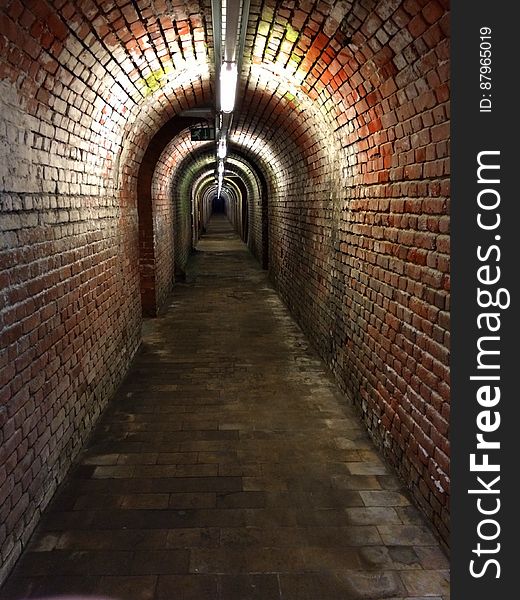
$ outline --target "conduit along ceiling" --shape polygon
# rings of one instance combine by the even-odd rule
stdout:
[[[345,119],[348,100],[344,95],[350,88],[337,92],[347,77],[338,60],[352,59],[356,47],[345,25],[348,17],[359,27],[368,10],[360,6],[356,9],[351,2],[324,4],[309,2],[254,2],[235,0],[215,1],[198,5],[199,15],[188,14],[188,8],[171,7],[175,33],[180,35],[171,46],[181,42],[182,63],[160,59],[161,69],[143,69],[143,75],[149,89],[139,111],[148,110],[156,128],[165,123],[167,117],[179,116],[199,120],[197,127],[213,130],[215,158],[214,168],[217,197],[225,184],[225,166],[228,153],[233,145],[274,188],[287,185],[286,173],[295,159],[304,161],[306,174],[319,175],[320,165],[331,157],[339,142],[332,135],[338,124],[335,119]],[[210,145],[202,141],[182,142],[182,157],[207,151]],[[139,49],[148,44],[158,50],[160,45],[145,34],[139,41]],[[158,13],[162,3],[154,2],[143,13],[153,20],[153,8]],[[145,146],[149,141],[141,129],[133,134],[139,137],[138,145]],[[158,30],[167,34],[162,16],[157,16]],[[181,160],[180,153],[171,164],[172,174]],[[135,118],[135,125],[140,128],[142,118]],[[185,82],[179,72],[192,77]],[[158,52],[166,57],[165,49]],[[192,44],[188,44],[189,31]]]

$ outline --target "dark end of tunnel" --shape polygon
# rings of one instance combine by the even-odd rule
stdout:
[[[153,0],[71,2],[7,0],[0,4],[0,553],[2,582],[24,547],[56,488],[80,453],[100,412],[109,407],[139,348],[143,317],[164,317],[171,299],[188,287],[183,282],[195,247],[210,232],[210,217],[224,213],[243,253],[247,247],[339,383],[345,403],[357,407],[364,425],[443,544],[450,540],[450,3],[446,0],[250,2],[233,116],[228,120],[228,146],[220,195],[218,192],[218,160],[215,140],[191,140],[190,126],[207,117],[207,106],[217,111],[216,48],[223,45],[220,32],[213,26],[211,2],[189,5]],[[412,575],[393,574],[381,597],[421,597]],[[380,525],[391,540],[394,524]],[[205,117],[182,116],[206,109]],[[229,295],[231,308],[241,299]]]

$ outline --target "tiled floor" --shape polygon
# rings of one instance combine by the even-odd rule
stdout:
[[[146,324],[143,347],[127,379],[100,422],[84,454],[48,510],[30,544],[0,595],[1,600],[39,597],[54,594],[88,594],[125,600],[257,600],[444,599],[449,597],[447,560],[390,470],[385,466],[322,364],[268,282],[267,277],[223,219],[214,219],[191,263],[187,284],[177,284],[168,313]]]

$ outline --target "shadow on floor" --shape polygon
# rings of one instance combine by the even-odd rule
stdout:
[[[396,478],[381,459],[324,366],[286,310],[261,269],[223,217],[213,219],[190,264],[187,283],[176,286],[168,311],[161,317],[148,322],[142,348],[126,380],[98,424],[82,456],[53,501],[0,596],[2,600],[16,600],[54,594],[96,594],[124,600],[257,600],[448,599],[448,561]]]

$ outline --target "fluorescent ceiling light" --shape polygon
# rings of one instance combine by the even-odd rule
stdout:
[[[224,62],[221,67],[220,74],[220,92],[221,110],[225,113],[233,112],[235,101],[237,82],[237,67],[236,63],[230,62]]]
[[[221,159],[221,161],[219,161],[218,170],[219,175],[224,173],[224,163]]]
[[[218,147],[217,153],[219,158],[223,160],[226,156],[227,150],[226,138],[221,138],[219,142]]]

